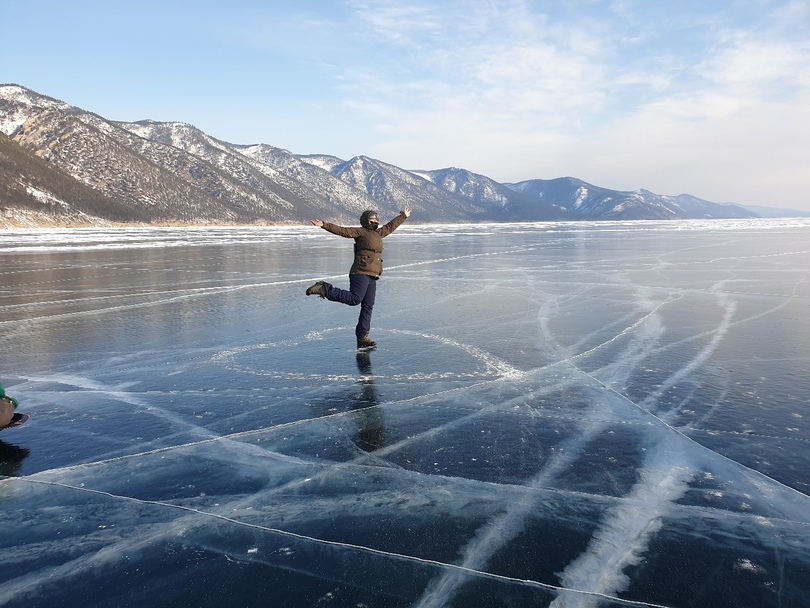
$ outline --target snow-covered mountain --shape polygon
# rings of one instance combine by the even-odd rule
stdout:
[[[363,155],[347,160],[325,155],[298,155],[266,144],[238,145],[218,140],[189,124],[146,121],[132,123],[116,122],[15,85],[0,85],[0,131],[9,137],[2,141],[5,158],[26,158],[25,162],[2,164],[3,183],[17,194],[0,198],[0,221],[36,207],[40,214],[56,213],[117,221],[200,223],[302,223],[315,216],[342,223],[355,223],[363,209],[374,208],[385,218],[408,206],[414,211],[413,221],[428,222],[527,221],[579,219],[652,219],[753,217],[757,214],[734,205],[720,205],[686,195],[660,196],[647,191],[619,192],[600,188],[572,178],[502,184],[484,176],[456,168],[410,171]],[[37,207],[42,200],[59,200],[59,206]],[[48,193],[47,184],[58,191]]]
[[[744,205],[744,208],[761,217],[774,218],[787,218],[810,217],[810,211],[804,210],[774,208],[756,205]]]
[[[415,171],[414,173],[423,177],[442,189],[461,197],[466,198],[487,209],[500,221],[544,221],[573,219],[567,210],[560,206],[541,197],[533,198],[484,176],[460,168],[448,168],[434,171]]]
[[[708,219],[756,217],[758,215],[737,205],[712,203],[686,194],[675,196],[658,195],[646,190],[628,191],[618,191],[601,188],[571,177],[565,177],[549,180],[535,179],[507,185],[514,190],[538,201],[544,201],[559,207],[578,219],[632,220],[643,219]]]
[[[146,214],[140,217],[132,214],[138,209],[127,208],[99,192],[51,166],[46,161],[9,139],[4,133],[0,133],[0,227],[7,225],[26,227],[92,226],[131,221],[149,221]]]

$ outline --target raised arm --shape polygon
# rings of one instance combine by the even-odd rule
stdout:
[[[410,209],[406,208],[400,212],[400,214],[395,217],[390,221],[379,229],[378,231],[381,237],[384,238],[390,234],[406,220],[410,214]]]
[[[332,223],[323,221],[319,219],[311,220],[313,225],[321,228],[333,234],[347,238],[356,238],[363,232],[362,228],[340,226]]]

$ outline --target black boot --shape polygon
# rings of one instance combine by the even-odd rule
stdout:
[[[306,296],[313,295],[317,295],[322,298],[326,298],[324,286],[324,281],[318,281],[313,285],[306,289]]]
[[[372,349],[376,347],[376,342],[370,339],[369,334],[365,334],[365,336],[357,339],[357,349]]]

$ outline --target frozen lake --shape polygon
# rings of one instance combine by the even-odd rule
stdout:
[[[347,288],[352,242],[313,227],[4,231],[0,243],[0,381],[32,417],[23,427],[0,431],[0,606],[29,608],[155,606],[429,607],[810,606],[810,220],[455,226],[403,226],[386,240],[385,273],[380,281],[371,334],[380,346],[364,356],[353,349],[357,309],[303,295],[306,287],[320,278]]]

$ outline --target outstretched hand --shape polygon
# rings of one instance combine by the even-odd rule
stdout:
[[[411,210],[410,209],[406,207],[406,208],[402,210],[402,212],[405,216],[407,218],[410,216],[411,212]]]
[[[319,219],[313,219],[312,221],[311,219],[311,224],[317,227],[322,227],[323,225],[323,221]]]

